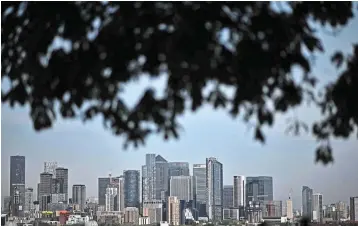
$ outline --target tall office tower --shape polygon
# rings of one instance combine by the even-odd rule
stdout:
[[[262,203],[265,201],[273,201],[273,181],[272,177],[264,176],[260,176],[256,177],[247,177],[246,180],[246,185],[245,194],[246,192],[245,198],[246,202],[246,206],[249,206],[249,201],[255,202]]]
[[[313,221],[319,222],[323,222],[323,198],[322,194],[316,193],[317,194],[313,194],[312,204],[313,210]]]
[[[169,178],[173,176],[190,176],[189,163],[187,162],[169,162]]]
[[[156,191],[155,187],[156,183],[156,173],[155,169],[156,159],[156,155],[154,154],[146,154],[146,164],[142,166],[142,201],[148,201],[155,200],[156,196]]]
[[[350,220],[356,222],[358,221],[358,196],[354,197],[350,197]]]
[[[313,190],[307,186],[303,186],[302,189],[302,216],[309,217],[311,220],[312,218],[313,209],[312,204],[313,194]]]
[[[151,201],[143,202],[143,216],[149,217],[149,222],[152,224],[158,223],[163,220],[163,202],[160,200],[155,200]]]
[[[56,179],[60,181],[60,188],[59,190],[61,194],[65,194],[65,202],[63,203],[67,204],[68,202],[68,170],[67,168],[59,167],[55,169],[56,173]]]
[[[293,205],[292,200],[290,197],[287,201],[286,199],[286,214],[285,214],[288,219],[293,220]]]
[[[202,203],[203,205],[206,201],[206,164],[193,164],[193,175],[195,179],[196,185],[195,183],[196,193],[196,199],[197,203]]]
[[[28,187],[28,188],[25,189],[25,202],[24,209],[25,213],[29,213],[30,212],[33,210],[34,210],[34,205],[33,203],[34,201],[33,188]]]
[[[163,156],[157,155],[155,161],[156,180],[155,189],[156,192],[155,197],[156,195],[155,199],[165,201],[168,194],[168,181],[169,183],[168,177],[169,179],[168,172],[169,174],[168,164],[167,160],[162,157]]]
[[[41,203],[48,200],[48,196],[51,196],[52,188],[52,181],[53,175],[49,173],[41,173],[40,176],[40,181],[38,194],[40,205],[40,210],[47,210],[42,208],[45,208],[47,205],[47,203]],[[42,198],[45,196],[46,196],[46,198]]]
[[[73,204],[76,204],[80,206],[80,210],[83,211],[85,207],[86,199],[86,186],[84,185],[76,184],[78,185],[73,185],[72,190],[72,200]]]
[[[124,211],[125,206],[124,199],[124,177],[122,176],[118,176],[120,177],[113,177],[111,182],[112,186],[116,187],[118,192],[117,197],[117,203],[115,211]]]
[[[341,201],[337,202],[335,206],[336,206],[337,216],[338,221],[340,221],[342,219],[347,219],[348,216],[347,207],[346,203],[345,203]]]
[[[111,181],[110,177],[101,177],[103,178],[98,178],[98,205],[101,206],[105,206],[106,200],[106,190],[108,186],[109,184],[110,186],[110,181]]]
[[[116,187],[112,187],[110,184],[109,187],[106,188],[105,201],[105,211],[114,211],[115,209],[116,199],[118,192]]]
[[[241,206],[245,206],[245,177],[243,176],[234,176],[233,179],[233,204],[235,208],[239,208]]]
[[[206,159],[207,181],[206,179],[207,191],[207,200],[206,204],[207,212],[209,220],[222,220],[223,216],[222,214],[223,204],[223,166],[215,157],[211,157]]]
[[[56,168],[58,168],[58,166],[57,162],[44,162],[44,172],[52,174],[55,179],[56,177]]]
[[[169,224],[170,225],[180,225],[180,200],[176,197],[170,196],[168,197],[167,206],[167,221]]]
[[[224,185],[223,188],[223,208],[229,208],[233,207],[233,199],[234,195],[233,197],[234,192],[233,185]]]
[[[18,156],[11,156],[10,159],[10,196],[12,197],[12,201],[14,198],[14,192],[15,184],[18,185],[25,186],[25,156],[20,156],[16,155]],[[25,194],[20,194],[19,201],[19,203],[25,203]]]
[[[139,208],[140,206],[140,172],[137,170],[127,170],[123,172],[124,182],[124,206],[127,207],[134,207]]]
[[[170,196],[174,196],[178,198],[180,200],[184,200],[188,202],[189,200],[193,200],[193,190],[194,192],[193,185],[193,177],[191,176],[172,176],[170,179]]]

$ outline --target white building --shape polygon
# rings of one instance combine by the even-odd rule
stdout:
[[[56,168],[58,167],[58,163],[56,162],[44,162],[44,171],[45,173],[49,173],[52,174],[53,178],[56,178]]]
[[[115,187],[109,187],[106,189],[105,200],[105,211],[114,211],[114,205],[115,199],[118,193],[117,188]]]
[[[233,206],[236,208],[240,207],[245,205],[245,198],[244,194],[245,188],[245,176],[234,176],[233,179],[233,200]]]
[[[313,193],[312,207],[313,211],[313,215],[312,220],[318,222],[322,222],[323,220],[323,198],[322,194],[316,193],[314,195]]]
[[[34,202],[33,188],[26,188],[25,193],[25,202],[24,209],[25,213],[29,213],[30,211],[34,210],[34,206],[33,202]]]

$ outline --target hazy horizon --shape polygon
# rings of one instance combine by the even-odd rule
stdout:
[[[291,110],[285,115],[276,115],[275,125],[270,129],[265,129],[266,135],[266,145],[253,141],[253,132],[241,120],[234,120],[223,110],[213,111],[211,107],[207,106],[195,113],[187,112],[185,116],[179,119],[184,129],[180,134],[180,139],[176,141],[164,142],[161,136],[151,136],[146,145],[136,150],[122,151],[123,139],[112,135],[109,131],[104,129],[101,120],[98,118],[84,125],[80,120],[63,120],[59,118],[52,129],[36,133],[32,127],[29,115],[28,107],[11,109],[6,105],[2,104],[1,143],[1,197],[9,195],[9,173],[10,155],[26,155],[26,186],[33,187],[36,191],[44,161],[56,161],[59,165],[69,169],[69,197],[71,197],[73,184],[85,184],[87,188],[87,197],[98,195],[98,177],[107,176],[111,170],[112,175],[121,175],[123,170],[132,169],[141,170],[141,166],[145,163],[145,153],[152,153],[159,154],[169,161],[188,161],[192,172],[192,164],[205,163],[205,158],[213,156],[223,163],[225,185],[232,184],[232,176],[237,175],[254,176],[261,175],[273,177],[275,200],[284,200],[288,198],[288,193],[292,188],[294,208],[298,208],[301,204],[301,192],[302,186],[306,185],[323,194],[323,203],[327,204],[339,201],[348,203],[349,197],[358,195],[358,142],[356,136],[344,141],[340,140],[332,140],[335,162],[326,167],[314,163],[316,142],[310,135],[303,135],[296,137],[285,135],[287,117],[295,115],[308,123],[320,118],[320,112],[312,107],[302,106],[295,111]],[[330,56],[336,50],[351,51],[352,43],[358,36],[358,31],[352,28],[358,27],[357,18],[339,34],[338,38],[322,35],[327,54],[317,55],[316,66],[314,70],[323,84],[336,78],[338,72],[330,62]],[[139,91],[148,84],[149,80],[144,79],[138,84],[131,84],[126,87],[126,101],[132,103],[137,99]],[[153,87],[161,87],[162,81],[157,81]]]

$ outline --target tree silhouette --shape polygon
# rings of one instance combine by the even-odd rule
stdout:
[[[178,125],[177,117],[190,108],[193,112],[208,102],[215,108],[225,108],[234,118],[242,114],[246,120],[255,119],[255,138],[263,143],[266,139],[261,129],[263,125],[273,126],[275,113],[284,112],[299,105],[304,101],[311,101],[322,109],[322,120],[312,125],[312,132],[321,144],[317,150],[317,159],[326,163],[332,161],[331,149],[328,141],[332,137],[348,138],[358,126],[358,105],[355,99],[358,95],[357,66],[358,45],[354,45],[352,56],[345,56],[338,52],[331,59],[338,67],[343,66],[343,71],[335,82],[326,87],[325,94],[319,97],[314,90],[317,80],[311,73],[311,64],[306,53],[324,52],[323,44],[309,21],[315,21],[323,26],[344,27],[353,17],[354,5],[350,2],[289,2],[285,10],[277,10],[272,5],[281,3],[259,2],[56,2],[17,2],[2,2],[2,77],[10,80],[10,89],[6,92],[2,87],[2,102],[13,106],[17,103],[22,106],[28,104],[31,110],[30,114],[35,130],[50,128],[57,115],[67,118],[79,117],[85,121],[99,115],[103,116],[104,126],[117,135],[123,135],[126,139],[125,146],[132,142],[136,147],[144,143],[148,135],[155,133],[163,135],[165,139],[178,138]],[[164,96],[158,97],[153,89],[142,90],[143,95],[134,107],[128,107],[123,100],[123,89],[127,83],[144,76],[155,78],[164,75],[167,79]],[[301,66],[302,74],[300,82],[293,80],[292,66]],[[54,40],[62,38],[63,48],[53,48]],[[291,128],[296,132],[303,124],[295,120]],[[229,96],[224,90],[229,87],[235,90],[233,96]],[[212,88],[208,94],[203,91],[209,84]],[[226,32],[226,40],[221,36]]]

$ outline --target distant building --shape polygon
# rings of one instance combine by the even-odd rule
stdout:
[[[138,208],[134,207],[126,207],[124,211],[125,212],[124,217],[124,223],[128,223],[133,224],[135,225],[139,223],[139,212]]]
[[[53,175],[54,178],[56,178],[56,168],[58,168],[58,163],[56,162],[44,162],[44,171],[45,173],[49,173]]]
[[[223,220],[239,220],[240,218],[239,209],[237,208],[224,208],[223,211]]]
[[[180,225],[180,215],[181,217],[180,210],[180,200],[176,197],[169,196],[168,198],[167,207],[167,220],[170,226],[171,225]]]
[[[246,206],[248,206],[250,201],[254,202],[258,202],[262,203],[266,201],[273,201],[273,178],[268,176],[259,176],[257,177],[246,177],[246,187],[245,191],[246,193],[245,198],[246,202]]]
[[[106,190],[108,186],[110,183],[110,177],[100,177],[102,178],[98,178],[98,204],[101,206],[105,206],[106,200]]]
[[[65,194],[66,197],[64,198],[66,199],[64,203],[67,204],[68,202],[68,170],[67,168],[59,167],[55,169],[56,173],[56,178],[59,182],[60,180],[59,184],[60,190],[59,188],[59,193]]]
[[[186,201],[193,200],[193,191],[194,193],[193,184],[193,177],[191,176],[171,176],[170,181],[170,196],[174,196],[178,198],[180,200],[184,200]]]
[[[157,155],[155,158],[155,199],[165,201],[168,194],[169,182],[169,165],[166,159],[164,159],[161,155]]]
[[[196,191],[196,201],[199,203],[206,203],[206,164],[193,164],[193,175],[195,178],[195,179],[196,185],[195,183]]]
[[[16,214],[22,214],[21,212],[23,211],[25,200],[25,194],[21,192],[18,195],[19,203],[15,205],[14,204],[14,198],[15,189],[19,187],[21,191],[25,186],[25,156],[20,156],[16,155],[18,156],[10,156],[10,192],[12,207],[12,211],[13,215]],[[20,208],[21,210],[17,209],[13,209],[16,208]]]
[[[211,157],[206,159],[207,181],[207,198],[206,207],[209,220],[222,220],[223,216],[222,217],[223,201],[223,165],[215,158]]]
[[[24,209],[25,213],[29,213],[29,212],[34,210],[34,205],[33,203],[34,201],[33,188],[29,188],[31,187],[25,189],[25,202]]]
[[[42,208],[47,208],[47,201],[48,203],[47,197],[49,196],[51,200],[52,186],[52,179],[53,175],[49,173],[45,173],[45,172],[40,174],[40,180],[38,192],[38,196],[40,204],[40,211],[44,211],[48,209],[44,209]],[[46,203],[42,203],[45,199]],[[42,198],[45,196],[46,196],[46,198]]]
[[[105,202],[105,211],[115,211],[116,200],[118,192],[118,189],[109,185],[109,187],[107,187],[105,197],[106,197]]]
[[[350,197],[350,220],[352,221],[356,221],[354,222],[358,221],[358,196],[356,197]]]
[[[303,186],[302,189],[302,216],[309,217],[311,220],[312,218],[313,208],[312,204],[313,194],[313,190],[307,186]]]
[[[160,200],[154,200],[150,201],[147,201],[143,202],[143,210],[142,214],[144,217],[148,217],[151,224],[158,223],[163,220],[163,202]]]
[[[156,198],[156,173],[155,169],[156,165],[156,155],[154,154],[146,154],[146,160],[145,165],[142,166],[142,201],[148,201],[155,200]]]
[[[288,199],[290,200],[286,200],[286,217],[291,220],[292,220],[294,215],[293,214],[293,206],[292,199]]]
[[[127,170],[123,172],[124,182],[124,206],[127,207],[134,207],[139,208],[140,206],[140,171],[136,170]]]
[[[241,206],[245,206],[245,177],[243,176],[234,176],[233,179],[233,205],[235,208],[239,208]]]
[[[81,211],[83,211],[85,207],[86,201],[86,186],[84,185],[76,184],[78,185],[73,185],[72,190],[72,200],[73,204],[78,204],[80,208]]]
[[[317,194],[313,194],[312,207],[313,205],[313,216],[312,220],[318,222],[322,223],[323,221],[323,198],[322,194],[316,193]]]
[[[233,197],[234,192],[233,185],[224,185],[223,188],[223,208],[232,208],[233,206],[233,199],[234,195]]]

